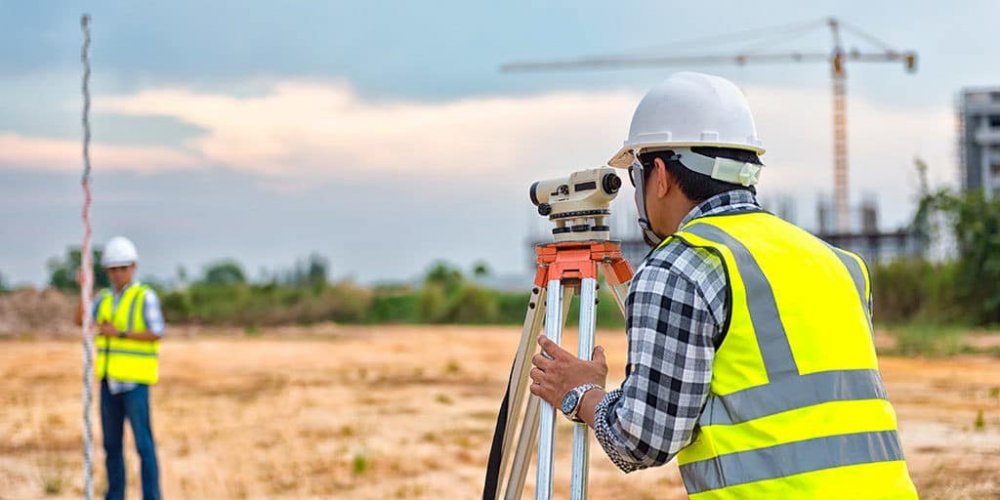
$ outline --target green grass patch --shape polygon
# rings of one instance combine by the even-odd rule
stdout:
[[[897,340],[895,348],[887,350],[886,354],[909,356],[942,357],[973,353],[977,351],[965,342],[966,327],[953,326],[923,324],[921,325],[904,325],[888,329]]]
[[[355,475],[360,475],[365,473],[370,468],[370,461],[366,451],[364,450],[358,450],[352,458],[352,470]]]

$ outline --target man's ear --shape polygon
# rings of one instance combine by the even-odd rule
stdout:
[[[653,183],[655,190],[654,192],[659,199],[665,197],[674,187],[674,179],[668,173],[664,161],[658,157],[654,159]]]

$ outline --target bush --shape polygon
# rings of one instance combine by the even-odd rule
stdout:
[[[494,292],[475,285],[467,285],[459,290],[449,306],[445,318],[448,323],[471,324],[494,324],[500,319],[498,302]]]
[[[448,298],[445,293],[443,285],[433,282],[427,282],[419,293],[419,321],[426,323],[440,323],[447,321],[448,309]]]
[[[372,302],[373,297],[371,292],[350,282],[342,282],[324,290],[324,301],[330,305],[330,320],[346,323],[359,323],[365,321]]]
[[[497,322],[503,324],[522,324],[524,320],[526,312],[531,296],[530,292],[495,292],[494,296],[497,304]]]
[[[874,298],[875,318],[882,322],[895,323],[919,321],[917,322],[941,323],[961,320],[962,308],[958,306],[955,294],[955,263],[934,264],[921,259],[904,259],[877,266],[873,271],[872,283]]]
[[[190,295],[184,291],[178,291],[177,290],[160,294],[161,304],[166,322],[184,322],[189,320],[191,316],[193,307],[191,302]]]
[[[942,219],[946,221],[955,239],[956,256],[952,262],[938,264],[916,261],[891,263],[875,270],[874,288],[877,319],[892,321],[926,321],[939,322],[956,321],[983,326],[1000,324],[1000,196],[987,200],[980,189],[957,194],[945,189],[931,194],[925,188],[914,222],[913,228],[929,240],[931,234],[940,231],[932,222]]]
[[[412,292],[388,294],[380,294],[376,291],[366,318],[369,323],[420,323],[420,299],[418,294]]]

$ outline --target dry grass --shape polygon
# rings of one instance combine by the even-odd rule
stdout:
[[[152,390],[153,411],[165,496],[176,498],[336,497],[347,498],[473,498],[478,497],[495,414],[519,331],[511,328],[427,327],[344,328],[329,326],[268,330],[252,338],[229,335],[174,335],[163,347],[163,381]],[[952,359],[916,360],[886,357],[882,363],[890,394],[896,404],[911,472],[925,498],[994,497],[1000,493],[1000,363],[993,357],[964,357]],[[81,494],[79,346],[68,340],[0,341],[0,498],[77,497]],[[684,497],[676,464],[625,476],[614,469],[595,443],[591,460],[592,498],[665,498]],[[561,422],[556,493],[567,495],[569,452],[568,425]],[[600,332],[598,342],[607,345],[612,374],[622,374],[624,339],[620,332]],[[137,457],[129,450],[130,493],[138,498]],[[97,484],[103,487],[103,453],[97,446]],[[981,411],[983,426],[975,425]]]

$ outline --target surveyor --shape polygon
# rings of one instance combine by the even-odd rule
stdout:
[[[861,257],[828,245],[803,230],[761,209],[755,197],[755,186],[763,168],[759,156],[764,152],[746,99],[734,84],[717,76],[688,72],[675,74],[650,90],[637,106],[625,144],[608,164],[629,170],[644,238],[654,248],[636,272],[627,299],[628,364],[621,388],[605,390],[607,367],[603,348],[596,348],[591,361],[581,360],[543,336],[538,341],[546,355],[534,355],[531,392],[595,429],[596,438],[612,461],[625,473],[665,464],[676,456],[684,483],[691,498],[904,498],[917,496],[901,452],[894,410],[888,400],[878,368],[873,340],[870,275]]]
[[[141,480],[143,499],[160,499],[158,463],[150,416],[149,387],[158,381],[158,352],[165,325],[157,296],[151,288],[134,280],[138,261],[136,246],[126,238],[119,236],[108,241],[101,258],[101,264],[108,276],[112,288],[100,291],[95,298],[92,313],[95,325],[96,373],[100,383],[100,407],[107,474],[107,500],[125,498],[126,474],[123,450],[124,421],[129,420],[141,464]]]

